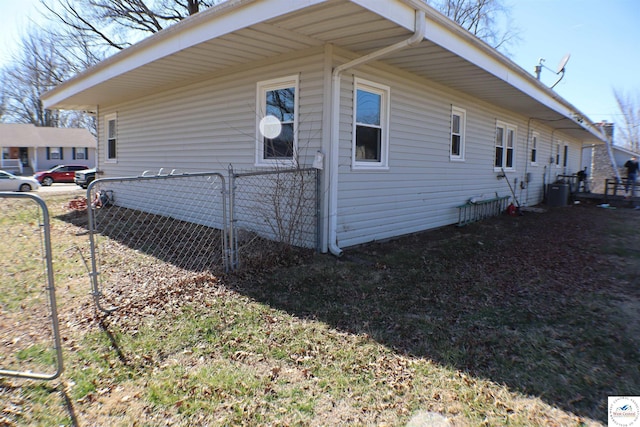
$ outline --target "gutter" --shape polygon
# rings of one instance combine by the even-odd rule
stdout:
[[[341,76],[344,71],[375,60],[388,54],[422,42],[425,36],[426,27],[425,14],[424,10],[415,10],[415,16],[414,33],[410,38],[335,67],[332,73],[331,122],[331,136],[329,158],[330,171],[329,184],[329,230],[328,249],[335,256],[339,257],[344,253],[337,243],[338,188],[339,146],[340,108]]]

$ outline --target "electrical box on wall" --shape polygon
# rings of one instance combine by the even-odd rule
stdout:
[[[527,172],[525,176],[525,182],[527,183],[531,182],[532,178],[532,174],[531,172]]]

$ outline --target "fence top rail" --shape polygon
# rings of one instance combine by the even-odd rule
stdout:
[[[91,188],[95,182],[122,181],[133,181],[148,180],[171,179],[181,178],[200,177],[214,176],[219,177],[223,182],[225,179],[224,175],[218,172],[206,172],[171,174],[167,174],[163,175],[159,174],[153,175],[145,175],[146,171],[142,175],[138,176],[114,177],[110,177],[97,179],[90,184],[88,188]]]
[[[46,203],[39,195],[23,192],[0,192],[0,197],[5,198],[26,198],[31,199],[37,203],[43,209],[44,217],[47,222],[49,221],[48,210]]]
[[[239,173],[233,173],[233,178],[242,177],[254,176],[269,175],[274,175],[284,173],[307,172],[316,171],[317,169],[309,167],[310,168],[301,168],[283,169],[263,171],[259,171]]]

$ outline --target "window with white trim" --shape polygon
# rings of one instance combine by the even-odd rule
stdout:
[[[390,88],[386,86],[356,78],[354,92],[354,123],[352,147],[352,167],[356,169],[377,168],[386,168],[388,164],[388,123]]]
[[[465,144],[466,110],[453,106],[452,105],[451,124],[451,135],[450,158],[452,160],[464,160]]]
[[[560,142],[556,143],[555,154],[555,163],[558,167],[560,163],[560,162]]]
[[[296,75],[283,78],[260,82],[258,84],[257,102],[258,120],[256,132],[256,164],[263,165],[292,164],[297,154],[298,101],[298,95],[299,77]]]
[[[88,155],[87,151],[88,151],[86,147],[73,147],[72,150],[72,156],[74,160],[84,160],[88,159]]]
[[[537,150],[539,134],[535,132],[533,132],[531,140],[530,163],[533,165],[537,164]]]
[[[47,160],[58,160],[62,159],[62,148],[60,147],[47,147],[46,154],[47,152]]]
[[[495,153],[494,168],[498,170],[502,168],[507,169],[514,169],[516,136],[517,126],[498,121],[496,125],[495,146]]]
[[[567,167],[568,165],[568,158],[569,154],[568,149],[569,149],[568,145],[565,144],[564,147],[563,167]]]
[[[117,118],[116,114],[112,114],[105,117],[105,130],[106,152],[106,161],[111,162],[117,161],[117,139],[118,141],[117,132]]]

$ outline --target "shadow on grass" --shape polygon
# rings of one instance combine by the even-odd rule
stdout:
[[[607,395],[638,395],[637,386],[640,382],[638,330],[630,330],[630,318],[621,307],[632,302],[640,308],[639,283],[637,277],[625,277],[623,271],[599,253],[599,242],[611,217],[603,218],[595,208],[581,207],[515,218],[500,217],[462,229],[451,227],[380,244],[370,244],[350,251],[341,259],[318,255],[314,262],[259,276],[245,272],[247,279],[236,283],[238,290],[256,299],[300,317],[320,320],[343,331],[368,335],[399,353],[431,360],[510,387],[513,391],[540,397],[548,403],[578,415],[607,422]],[[640,238],[633,243],[640,249]]]
[[[98,242],[103,236],[120,243],[127,247],[169,263],[181,268],[196,271],[208,271],[219,274],[224,271],[223,256],[222,234],[220,230],[207,226],[121,207],[106,207],[92,211],[96,226],[95,238],[96,246],[108,256],[110,252],[121,253],[121,249],[109,244],[104,247]],[[88,217],[86,209],[81,210],[72,210],[55,218],[86,229],[89,236]]]
[[[4,383],[2,377],[0,377],[0,396],[5,392],[19,394],[40,396],[59,395],[66,409],[69,420],[69,426],[78,427],[79,425],[73,402],[67,393],[65,386],[60,383],[53,384],[41,381],[37,381],[16,385],[12,385],[8,383]],[[12,409],[17,404],[5,400],[2,415],[5,415],[0,418],[0,425],[5,426],[22,425],[26,422],[33,422],[34,420],[30,418],[24,419],[24,411],[28,412],[28,407],[17,410]],[[19,403],[25,403],[23,400]]]
[[[624,214],[583,206],[552,210],[545,214],[530,213],[520,217],[500,217],[463,228],[449,227],[384,243],[376,243],[349,250],[344,257],[336,259],[326,255],[309,256],[293,251],[285,257],[271,252],[244,264],[241,272],[229,279],[236,290],[257,300],[300,317],[322,321],[335,328],[352,333],[365,334],[401,354],[427,359],[507,386],[514,391],[539,397],[550,404],[579,415],[607,422],[607,396],[636,394],[640,381],[637,320],[634,330],[629,315],[640,303],[638,278],[625,276],[625,255],[634,266],[636,249],[603,256],[601,248],[610,244],[607,229],[615,221],[622,221],[621,227],[633,226]],[[116,237],[122,243],[131,245],[137,234],[120,232]],[[296,260],[285,267],[264,268],[265,259],[284,265],[291,256]],[[82,218],[71,213],[60,218],[81,226]],[[183,265],[172,255],[154,254],[164,261]],[[640,249],[640,239],[624,242],[627,248]]]

